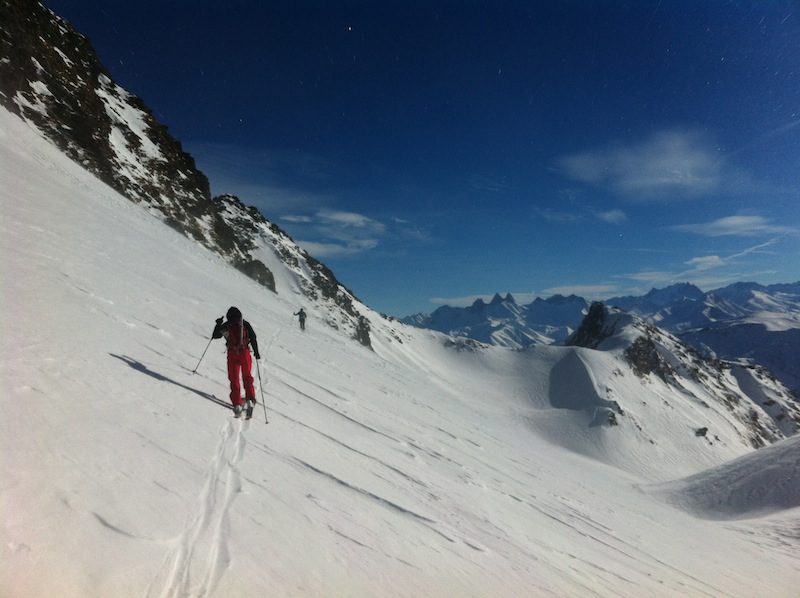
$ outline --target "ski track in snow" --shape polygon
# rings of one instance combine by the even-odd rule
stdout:
[[[218,583],[232,563],[228,542],[230,535],[230,509],[242,488],[242,478],[239,467],[244,455],[246,443],[244,431],[249,427],[249,421],[236,421],[228,418],[222,427],[218,444],[210,462],[203,487],[200,491],[197,510],[187,519],[187,524],[177,540],[175,548],[168,554],[163,568],[154,581],[147,595],[162,598],[181,598],[187,596],[205,597],[213,595]],[[164,576],[166,580],[160,593],[153,593]],[[202,578],[197,587],[192,588],[198,578]]]

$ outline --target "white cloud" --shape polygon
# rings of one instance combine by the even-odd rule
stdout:
[[[733,269],[737,266],[742,265],[739,258],[758,252],[765,253],[763,249],[778,242],[777,238],[743,249],[726,257],[715,255],[707,255],[694,257],[684,262],[690,268],[680,271],[667,271],[647,270],[623,276],[625,278],[646,284],[650,286],[661,287],[680,282],[689,282],[701,288],[710,288],[714,286],[723,286],[737,280],[748,279],[753,279],[757,276],[772,273],[764,270],[746,272]]]
[[[601,220],[610,224],[614,224],[619,225],[623,224],[627,221],[627,217],[625,213],[621,210],[617,209],[613,209],[608,211],[596,213],[597,218]]]
[[[321,258],[345,256],[354,255],[372,249],[378,245],[378,240],[363,240],[347,243],[342,243],[332,242],[328,243],[311,241],[299,241],[300,246],[316,258]]]
[[[366,216],[352,212],[328,210],[317,211],[317,216],[324,225],[329,226],[336,226],[349,229],[353,228],[372,231],[376,233],[382,233],[385,229],[385,225]]]
[[[779,234],[796,233],[799,229],[773,223],[769,220],[761,216],[747,215],[739,215],[725,217],[703,223],[679,225],[671,227],[672,230],[712,237],[725,236],[752,236],[768,234]]]
[[[311,217],[302,215],[284,215],[280,217],[283,221],[297,224],[300,223],[307,224],[313,222],[313,219]]]
[[[761,250],[766,247],[774,244],[778,241],[774,239],[761,244],[746,248],[725,258],[715,255],[695,257],[684,263],[692,267],[692,269],[679,275],[679,276],[690,275],[700,272],[716,268],[721,268],[729,265],[735,262],[740,258]]]
[[[306,239],[298,241],[302,247],[318,258],[355,255],[377,248],[386,233],[386,225],[367,216],[354,212],[326,209],[319,210],[312,214],[287,214],[280,219],[291,224],[300,231],[294,236]]]
[[[599,149],[562,157],[558,163],[568,175],[582,182],[611,188],[634,200],[645,200],[662,197],[690,197],[707,194],[717,189],[723,180],[722,164],[712,145],[706,142],[700,134],[692,131],[673,130],[656,133],[646,140],[638,144]]]
[[[694,270],[699,271],[725,266],[727,262],[718,256],[714,255],[712,256],[695,257],[684,263],[694,268]]]

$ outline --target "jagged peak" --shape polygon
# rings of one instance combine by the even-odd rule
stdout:
[[[550,304],[561,305],[578,302],[582,303],[586,301],[585,299],[579,296],[572,294],[565,296],[560,294],[556,294],[542,301]]]
[[[601,302],[593,302],[590,306],[586,315],[578,328],[565,342],[565,346],[577,346],[586,348],[595,349],[605,340],[614,334],[618,318],[614,318],[623,312],[616,308],[609,308]]]
[[[681,282],[661,288],[652,287],[645,296],[650,296],[666,292],[669,292],[673,294],[680,292],[684,292],[693,295],[702,295],[702,291],[694,284],[687,282]]]

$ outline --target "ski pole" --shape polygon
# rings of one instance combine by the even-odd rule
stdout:
[[[265,415],[265,423],[267,424],[269,423],[267,414],[266,405],[264,397],[263,385],[261,377],[260,369],[260,365],[258,361],[256,361],[257,371],[258,371],[259,383],[260,392],[262,400],[262,404],[264,409]]]
[[[195,374],[207,351],[213,339],[214,338],[210,338],[208,343],[197,365],[193,371],[191,373]]]
[[[260,366],[258,359],[256,362],[258,373],[259,379],[259,383],[260,391],[262,399],[262,404],[264,409],[265,415],[265,423],[269,424],[267,415],[266,404],[264,399],[263,384],[261,379]],[[278,329],[272,337],[269,342],[264,353],[264,358],[266,362],[271,347],[274,342],[278,337],[280,335],[281,329]]]

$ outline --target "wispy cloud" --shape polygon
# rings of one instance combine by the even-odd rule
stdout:
[[[779,242],[777,238],[769,241],[745,248],[726,256],[714,255],[704,255],[691,258],[683,263],[687,268],[673,271],[661,270],[645,270],[620,277],[651,286],[664,286],[678,282],[689,282],[705,289],[711,285],[723,285],[745,277],[753,277],[767,272],[762,270],[747,272],[735,270],[743,265],[741,258],[756,253],[766,253],[764,249]]]
[[[371,250],[378,246],[386,231],[386,226],[382,223],[357,212],[334,210],[320,210],[312,214],[288,214],[281,216],[281,220],[301,227],[302,238],[297,241],[314,256],[321,257],[352,255]]]
[[[676,278],[677,274],[671,271],[655,270],[644,270],[642,271],[622,276],[622,277],[642,283],[650,284],[652,285],[666,282],[671,283],[679,279]]]
[[[559,211],[547,208],[534,207],[534,214],[541,218],[550,222],[569,223],[583,222],[586,219],[584,215],[576,212],[564,211]]]
[[[768,241],[745,249],[733,255],[729,256],[728,260],[733,260],[747,255],[755,252],[759,252],[763,249],[769,246],[776,244],[778,241],[778,239],[772,239]]]
[[[312,217],[303,215],[294,215],[290,214],[281,216],[281,220],[292,223],[297,224],[310,224],[314,222],[314,220]]]
[[[692,267],[694,271],[702,271],[725,266],[727,262],[715,254],[710,256],[695,257],[687,261],[686,264]]]
[[[627,223],[627,216],[623,210],[619,209],[612,209],[605,211],[597,211],[580,204],[575,200],[571,200],[569,203],[576,205],[571,205],[568,210],[558,210],[550,208],[545,208],[537,206],[533,207],[533,214],[538,217],[549,222],[568,224],[575,224],[584,223],[593,218],[609,224],[620,225]]]
[[[797,233],[797,228],[774,223],[768,219],[758,215],[734,215],[702,223],[678,225],[669,228],[673,231],[691,233],[710,237],[729,236],[752,236]]]
[[[374,248],[378,245],[378,240],[353,240],[348,242],[339,242],[323,243],[312,241],[301,241],[300,245],[312,255],[318,258],[324,258],[348,256],[358,254]]]
[[[230,194],[238,196],[245,204],[257,206],[269,219],[281,211],[318,209],[323,206],[330,205],[334,198],[318,189],[326,189],[337,168],[332,162],[314,155],[249,147],[227,143],[192,142],[184,145],[196,160],[197,166],[208,176],[213,194]]]
[[[764,144],[770,142],[775,138],[780,136],[792,130],[800,125],[800,119],[795,119],[781,126],[768,131],[750,143],[743,145],[728,152],[728,156],[732,156],[747,151]]]
[[[610,188],[633,200],[650,200],[658,198],[694,197],[710,193],[719,187],[723,178],[722,164],[713,146],[699,132],[684,130],[660,131],[640,143],[595,149],[562,157],[558,162],[562,170],[572,178],[587,183]]]
[[[498,180],[498,179],[482,175],[473,175],[467,179],[466,184],[471,188],[479,191],[494,192],[504,191],[508,188],[508,184],[504,181]]]
[[[622,210],[618,209],[612,209],[612,210],[601,212],[595,213],[596,217],[602,221],[610,224],[619,225],[624,224],[627,220],[627,216]]]
[[[385,229],[385,225],[364,215],[347,211],[321,210],[317,214],[321,224],[327,227],[332,227],[336,230],[344,230],[349,231],[356,230],[378,235],[383,233]]]

